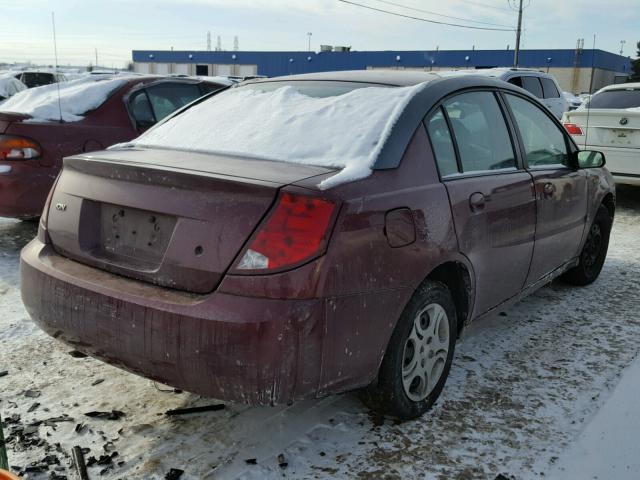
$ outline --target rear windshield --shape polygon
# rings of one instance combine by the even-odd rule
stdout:
[[[618,109],[636,108],[640,107],[640,89],[627,89],[623,90],[610,90],[597,93],[591,97],[586,106],[589,108]]]
[[[297,81],[293,82],[260,82],[226,90],[195,105],[151,129],[129,144],[143,147],[162,148],[258,158],[292,163],[339,168],[343,172],[331,178],[341,178],[345,181],[367,176],[393,126],[409,101],[425,84],[410,87],[392,87],[357,82]]]

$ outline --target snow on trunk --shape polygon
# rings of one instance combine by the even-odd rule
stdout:
[[[408,102],[425,84],[415,86],[398,88],[378,87],[359,88],[342,95],[321,98],[308,96],[289,86],[266,92],[241,87],[224,92],[155,127],[127,145],[156,148],[166,148],[260,158],[278,161],[337,168],[340,172],[320,184],[321,189],[368,176],[377,157],[393,126]]]

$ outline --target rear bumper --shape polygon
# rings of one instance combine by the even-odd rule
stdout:
[[[300,300],[281,300],[247,297],[217,293],[204,296],[194,296],[141,283],[80,264],[56,254],[51,246],[35,239],[21,253],[21,284],[23,301],[32,319],[47,333],[81,351],[121,368],[178,388],[223,400],[262,405],[284,403],[317,394],[320,380],[324,323],[324,303],[322,299]]]
[[[595,146],[589,145],[585,149],[590,149],[602,151],[605,155],[607,168],[613,176],[616,183],[640,185],[640,148],[624,148]]]
[[[28,162],[9,162],[0,164],[0,216],[4,217],[23,218],[37,217],[41,215],[46,199],[55,179],[56,175],[51,169],[44,167],[39,167],[26,164]]]

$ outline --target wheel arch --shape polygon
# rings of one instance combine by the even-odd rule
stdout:
[[[615,207],[616,205],[615,198],[612,192],[608,192],[604,197],[602,201],[601,200],[601,205],[605,206],[607,209],[612,219],[614,218],[615,212]]]
[[[470,322],[473,309],[475,294],[475,284],[471,265],[461,259],[451,259],[440,264],[432,270],[425,278],[422,283],[429,281],[437,281],[443,283],[450,291],[456,308],[457,320],[457,333],[459,334],[465,325]]]

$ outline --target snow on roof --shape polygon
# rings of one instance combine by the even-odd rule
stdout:
[[[126,146],[156,147],[263,158],[278,161],[339,168],[340,172],[320,184],[321,189],[368,176],[385,140],[407,103],[426,84],[419,84],[414,86],[393,88],[383,87],[358,88],[342,95],[319,98],[303,95],[293,85],[266,92],[244,87],[228,90],[192,107],[181,114],[151,129]]]
[[[8,98],[23,90],[26,90],[27,88],[20,80],[16,79],[14,75],[5,73],[6,74],[0,74],[0,97],[4,98]]]
[[[88,76],[72,81],[42,86],[23,91],[15,95],[0,106],[0,111],[25,114],[32,117],[28,122],[60,120],[61,116],[63,121],[68,122],[83,120],[83,115],[101,105],[113,91],[125,84],[131,78],[126,76],[96,76]]]
[[[221,84],[219,85],[223,85],[230,86],[235,84],[239,82],[233,80],[228,77],[222,76],[197,76],[193,78],[195,78],[199,79],[199,80],[211,82]]]

